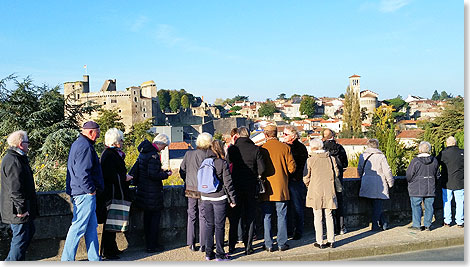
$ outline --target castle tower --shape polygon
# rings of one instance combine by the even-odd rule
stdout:
[[[89,93],[89,76],[87,75],[83,75],[83,81],[69,82],[65,82],[64,85],[64,96],[68,96],[69,94],[74,93],[75,94],[75,98],[78,99],[80,98],[80,94],[85,93]]]
[[[349,85],[349,86],[356,95],[359,96],[360,90],[360,77],[362,76],[357,75],[353,75],[349,77],[350,82]]]

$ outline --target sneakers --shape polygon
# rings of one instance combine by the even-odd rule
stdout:
[[[268,252],[274,252],[274,249],[271,247],[267,247],[263,245],[263,249],[264,249]]]
[[[451,225],[446,223],[443,223],[443,226],[446,227],[451,227]]]
[[[281,246],[277,249],[280,251],[285,251],[289,249],[290,248],[288,244],[283,245],[285,246]]]
[[[322,245],[324,246],[322,247],[327,248],[334,248],[334,242],[328,242]]]
[[[229,255],[230,254],[225,254],[221,256],[216,256],[216,261],[230,261],[231,259]]]
[[[423,231],[424,229],[424,227],[419,227],[409,226],[408,229],[412,230]]]
[[[215,255],[213,254],[209,255],[210,256],[206,255],[205,259],[208,261],[210,261],[214,259],[215,259]]]
[[[457,225],[458,228],[464,228],[464,224],[460,224],[462,225]]]
[[[189,251],[190,250],[194,252],[198,251],[197,250],[195,245],[190,245],[189,247]]]
[[[325,248],[323,244],[320,244],[316,242],[314,243],[314,247],[316,247],[320,249],[324,249]]]

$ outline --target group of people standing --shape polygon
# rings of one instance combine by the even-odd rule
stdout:
[[[316,216],[315,229],[318,234],[315,246],[320,248],[333,247],[335,230],[339,235],[346,232],[342,211],[342,174],[348,163],[345,149],[334,140],[334,133],[329,129],[324,131],[324,143],[320,140],[312,140],[310,146],[313,152],[309,159],[307,147],[299,141],[299,134],[295,126],[286,126],[284,130],[283,142],[279,141],[276,125],[269,125],[264,128],[266,142],[258,147],[250,138],[250,132],[246,127],[234,128],[231,132],[231,139],[226,142],[224,151],[222,141],[213,140],[211,134],[201,133],[196,140],[196,150],[186,152],[180,167],[180,174],[185,183],[185,194],[188,200],[187,244],[190,250],[204,252],[207,260],[230,260],[229,254],[235,252],[238,241],[242,241],[244,245],[244,254],[249,255],[254,253],[253,244],[254,236],[261,236],[255,224],[258,207],[262,211],[264,234],[264,249],[270,253],[276,250],[284,251],[290,248],[287,242],[290,234],[294,240],[301,239],[304,229],[304,207],[312,207]],[[210,195],[198,192],[197,172],[203,161],[215,154],[220,161],[218,168],[216,164],[217,176],[220,182],[218,190]],[[326,211],[328,235],[328,242],[323,242],[322,210]],[[226,216],[229,221],[228,254],[224,249],[224,231]],[[277,220],[276,243],[273,239],[272,218],[275,213]],[[196,227],[199,223],[199,238],[196,238]],[[214,252],[214,227],[215,235],[216,251]],[[333,221],[332,210],[336,211]],[[199,239],[199,247],[195,246]],[[335,186],[335,180],[339,183]]]
[[[185,195],[188,199],[187,244],[190,250],[204,252],[206,260],[228,261],[241,237],[246,255],[252,254],[255,231],[258,239],[260,235],[255,222],[257,215],[258,203],[262,213],[264,233],[264,249],[270,253],[275,250],[284,251],[290,248],[287,242],[289,234],[296,240],[301,239],[304,231],[304,207],[313,208],[316,239],[314,246],[321,249],[334,247],[335,235],[346,233],[343,214],[343,171],[349,164],[343,147],[335,141],[334,132],[328,129],[323,131],[323,140],[315,139],[310,140],[310,157],[306,148],[300,141],[296,127],[285,126],[283,142],[279,142],[276,125],[269,125],[264,128],[266,141],[261,147],[254,144],[246,127],[232,129],[231,140],[225,144],[208,133],[201,133],[196,140],[197,148],[186,153],[180,167],[180,175],[185,183]],[[151,141],[145,140],[138,146],[139,156],[131,169],[127,171],[124,160],[126,156],[122,150],[124,135],[119,129],[111,128],[105,134],[105,149],[99,158],[93,146],[100,135],[99,125],[91,120],[83,125],[80,135],[71,146],[67,166],[66,191],[71,197],[73,208],[72,222],[67,234],[62,255],[62,261],[74,261],[80,239],[84,236],[89,260],[118,259],[121,252],[117,247],[115,232],[103,229],[101,247],[98,240],[97,225],[107,221],[107,206],[111,199],[130,200],[129,184],[136,185],[134,205],[144,211],[144,226],[146,251],[150,253],[163,251],[159,238],[160,221],[164,198],[162,181],[172,175],[171,170],[163,170],[159,153],[171,143],[167,135],[159,134]],[[450,200],[455,197],[456,206],[455,221],[458,227],[464,227],[464,151],[457,147],[455,138],[451,136],[446,141],[447,147],[436,157],[431,156],[431,145],[427,142],[421,142],[418,147],[419,155],[410,162],[406,175],[412,211],[412,229],[430,231],[433,212],[433,204],[438,188],[442,188],[444,211],[444,226],[450,226],[452,217]],[[9,148],[1,163],[0,211],[3,222],[10,224],[13,235],[7,261],[25,260],[25,254],[35,232],[34,220],[38,213],[33,173],[28,160],[29,140],[26,131],[15,131],[7,137]],[[389,189],[395,183],[385,156],[379,149],[379,143],[375,138],[367,141],[368,147],[360,157],[357,169],[361,180],[359,196],[370,200],[372,208],[372,231],[386,230],[389,226],[383,212],[383,201],[389,198]],[[198,174],[202,163],[207,159],[212,159],[214,179],[218,180],[216,191],[208,193],[198,191]],[[225,253],[224,242],[226,216],[230,224],[228,245],[230,253]],[[277,214],[276,250],[272,231],[272,215]],[[326,222],[326,243],[323,239],[323,222]],[[424,203],[424,220],[421,226],[422,209],[420,203]],[[199,224],[199,237],[195,236]]]

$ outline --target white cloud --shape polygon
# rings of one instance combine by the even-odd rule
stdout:
[[[401,8],[407,5],[412,1],[410,0],[381,0],[379,8],[379,12],[380,11],[384,13],[388,13],[396,11]]]
[[[144,16],[138,16],[140,17],[136,18],[132,25],[131,24],[130,30],[134,32],[138,32],[149,20],[148,17]]]

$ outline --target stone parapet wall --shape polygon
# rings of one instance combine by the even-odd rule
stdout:
[[[40,215],[35,221],[36,232],[28,253],[27,260],[34,260],[53,257],[62,253],[63,244],[72,219],[70,197],[63,192],[38,192],[39,211]],[[161,244],[168,248],[186,246],[187,201],[184,195],[184,186],[164,186],[164,209],[162,213],[160,236]],[[360,179],[344,179],[345,224],[351,228],[368,227],[371,210],[366,200],[358,197],[360,185]],[[395,177],[395,186],[390,190],[391,198],[385,202],[384,208],[391,224],[408,224],[411,220],[411,210],[405,177]],[[143,215],[142,211],[133,206],[131,208],[130,230],[124,234],[118,232],[117,237],[119,249],[144,249]],[[9,225],[0,223],[0,261],[5,258],[8,252],[11,234]],[[306,208],[305,217],[305,231],[313,231],[313,213],[310,208]],[[442,222],[442,196],[437,196],[435,203],[435,218],[438,222]],[[261,213],[257,219],[258,236],[262,236],[262,226]],[[83,238],[77,254],[86,254]],[[97,230],[101,235],[102,224]],[[228,231],[228,221],[227,219],[226,232]]]

